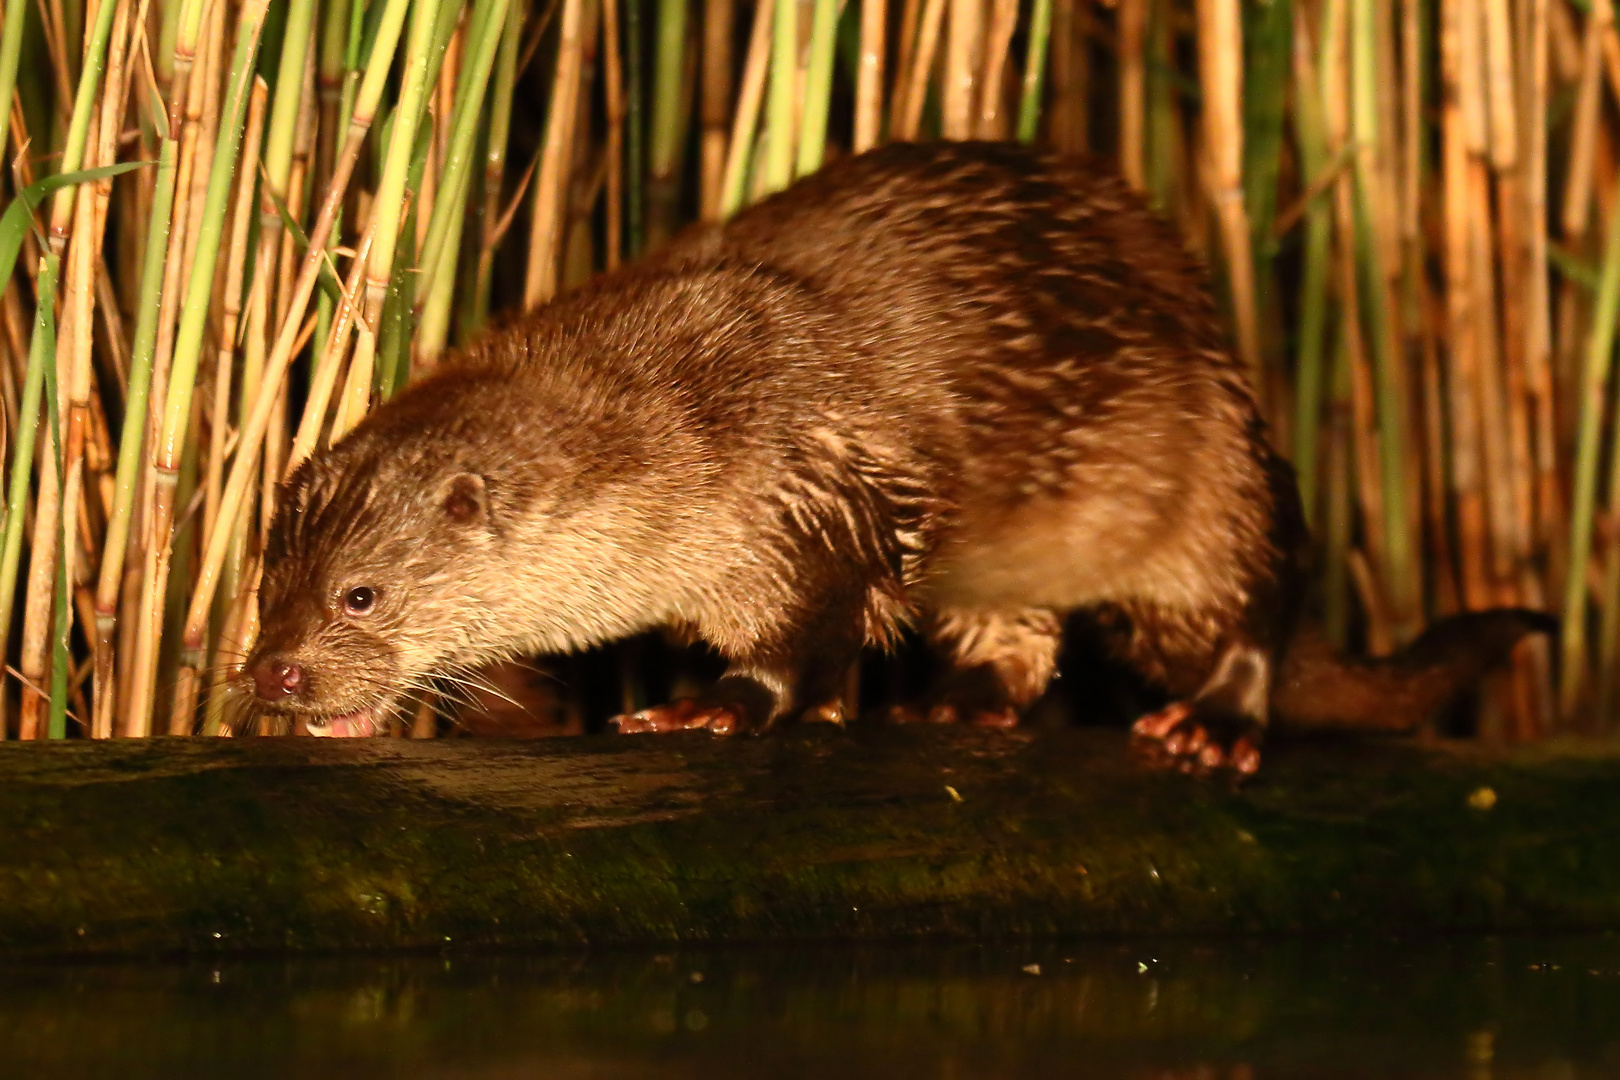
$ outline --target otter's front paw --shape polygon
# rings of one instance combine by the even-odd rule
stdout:
[[[739,710],[734,707],[684,699],[676,702],[610,718],[609,723],[615,726],[620,734],[659,733],[698,729],[706,729],[716,735],[731,735],[743,730],[743,718]]]
[[[1150,767],[1177,768],[1185,772],[1207,772],[1229,769],[1241,776],[1252,775],[1260,765],[1259,735],[1252,725],[1226,723],[1204,716],[1194,703],[1179,701],[1139,719],[1132,727],[1132,748]]]

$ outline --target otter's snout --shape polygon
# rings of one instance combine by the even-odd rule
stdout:
[[[304,671],[300,665],[272,655],[253,666],[252,673],[258,698],[268,702],[279,702],[298,693],[304,682]]]

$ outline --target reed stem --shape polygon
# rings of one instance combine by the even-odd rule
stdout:
[[[227,205],[233,182],[260,35],[270,0],[249,0],[243,7],[213,159],[218,166],[210,172],[199,226],[195,232],[196,248],[175,343],[160,432],[149,459],[155,492],[137,641],[136,680],[129,707],[128,724],[132,734],[143,735],[150,731],[163,603],[167,592],[176,491],[185,444],[191,429],[191,409]]]
[[[791,181],[794,160],[795,80],[798,64],[797,24],[798,20],[796,0],[775,0],[766,125],[767,136],[763,178],[764,190],[768,193],[786,188]]]
[[[806,82],[795,175],[804,176],[816,171],[821,167],[825,152],[826,137],[832,91],[834,51],[838,17],[838,0],[815,0],[810,44],[810,57]]]
[[[1034,0],[1032,10],[1018,124],[1018,140],[1026,144],[1034,143],[1038,134],[1052,19],[1053,0]]]
[[[1620,206],[1611,213],[1602,274],[1594,303],[1593,322],[1580,383],[1579,416],[1573,479],[1573,499],[1569,531],[1570,558],[1562,605],[1560,711],[1565,720],[1571,719],[1581,701],[1589,665],[1586,648],[1587,618],[1587,573],[1593,534],[1605,391],[1611,377],[1617,319],[1620,315]]]
[[[444,271],[454,277],[456,244],[446,244],[453,225],[458,231],[465,212],[465,195],[477,132],[477,120],[485,99],[485,93],[507,22],[508,0],[479,0],[470,20],[469,53],[457,90],[453,114],[450,120],[451,137],[439,179],[441,194],[435,203],[421,250],[428,253],[445,253],[417,278],[416,295],[419,301],[426,297]]]

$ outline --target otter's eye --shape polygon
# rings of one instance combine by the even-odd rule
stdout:
[[[343,606],[346,613],[357,616],[366,614],[373,608],[376,598],[375,590],[369,587],[361,586],[352,589],[345,593],[343,599]]]

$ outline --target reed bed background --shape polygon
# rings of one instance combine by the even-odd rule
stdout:
[[[278,479],[507,307],[532,306],[661,242],[691,218],[719,219],[840,155],[900,139],[1017,139],[1107,158],[1205,254],[1278,443],[1296,463],[1320,554],[1313,606],[1337,640],[1387,653],[1441,614],[1508,603],[1547,609],[1565,618],[1558,646],[1528,644],[1485,716],[1486,733],[1518,739],[1565,727],[1614,729],[1620,651],[1620,461],[1613,362],[1620,289],[1620,44],[1610,0],[366,0],[6,0],[0,52],[0,141],[10,165],[0,230],[0,380],[7,475],[0,549],[0,653],[7,661],[1,733],[23,739],[222,731],[228,670],[255,634],[257,561]]]

